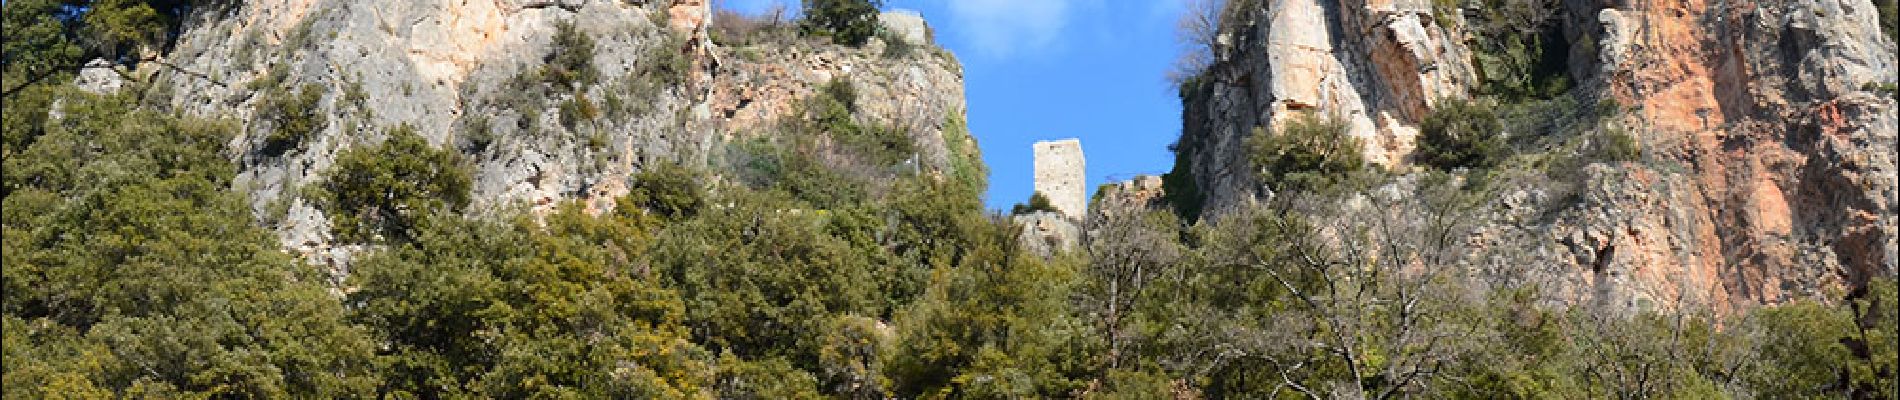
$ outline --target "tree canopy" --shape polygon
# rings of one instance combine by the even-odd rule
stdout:
[[[879,18],[879,10],[882,6],[882,0],[804,0],[803,14],[805,19],[802,29],[809,34],[819,34],[831,37],[837,43],[853,46],[861,46],[871,38],[876,36],[882,28]]]
[[[329,219],[342,262],[296,253],[268,228],[237,161],[298,155],[332,119],[321,112],[329,87],[260,80],[262,136],[236,147],[239,122],[183,116],[138,98],[140,90],[94,95],[67,83],[81,59],[137,62],[138,53],[171,40],[184,16],[231,6],[222,1],[18,0],[5,2],[5,105],[0,118],[0,398],[849,398],[1894,398],[1900,295],[1892,275],[1868,277],[1842,292],[1797,296],[1782,304],[1714,311],[1688,303],[1619,307],[1558,297],[1536,283],[1501,281],[1471,266],[1546,262],[1524,248],[1467,246],[1499,185],[1468,183],[1460,169],[1502,166],[1502,128],[1515,123],[1472,103],[1448,102],[1425,120],[1422,161],[1439,169],[1398,176],[1368,167],[1343,123],[1311,114],[1258,130],[1244,144],[1250,167],[1275,195],[1200,218],[1197,205],[1106,213],[1086,219],[1080,247],[1044,257],[1026,250],[1012,216],[983,209],[983,175],[960,114],[946,118],[951,171],[900,168],[925,153],[910,133],[863,116],[850,80],[834,80],[766,132],[713,145],[703,162],[647,161],[633,174],[600,177],[628,190],[618,198],[555,202],[534,211],[515,204],[475,208],[473,171],[461,150],[429,139],[462,135],[396,126],[340,140],[342,150],[299,191]],[[535,83],[543,90],[621,90],[593,84],[592,42],[568,26]],[[808,24],[848,43],[875,33],[877,1],[807,1]],[[1553,81],[1524,71],[1527,53],[1504,58],[1500,97],[1533,96]],[[1503,49],[1534,49],[1549,27],[1526,9],[1528,20],[1498,43]],[[1613,161],[1640,155],[1639,143],[1610,140],[1603,150]],[[1166,188],[1192,188],[1192,176],[1174,175]],[[1048,209],[1039,193],[1021,211]]]

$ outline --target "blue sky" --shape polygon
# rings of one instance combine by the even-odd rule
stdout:
[[[953,51],[964,65],[970,125],[992,174],[986,204],[992,209],[1005,209],[1028,198],[1033,191],[1032,143],[1042,140],[1080,137],[1087,160],[1089,187],[1131,178],[1136,174],[1161,174],[1172,166],[1172,156],[1165,148],[1180,135],[1179,104],[1164,75],[1178,54],[1174,31],[1182,0],[887,0],[884,8],[918,10],[934,28],[938,44]],[[725,0],[722,6],[746,12],[761,10],[778,1],[797,9],[797,0]]]

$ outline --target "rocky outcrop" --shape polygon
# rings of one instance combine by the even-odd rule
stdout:
[[[972,139],[962,132],[945,139],[945,128],[963,117],[962,67],[944,53],[927,47],[901,57],[888,56],[879,43],[859,49],[802,40],[740,49],[720,48],[707,39],[709,4],[702,0],[433,0],[375,3],[323,0],[265,0],[248,2],[227,12],[196,14],[163,62],[203,75],[161,72],[155,75],[171,109],[194,115],[245,120],[244,133],[229,145],[241,168],[235,186],[250,193],[258,215],[276,228],[287,247],[319,260],[337,260],[340,247],[329,242],[327,218],[301,195],[344,149],[378,143],[388,129],[408,125],[439,146],[459,149],[474,165],[474,212],[521,209],[544,211],[564,200],[582,200],[592,210],[610,209],[632,174],[660,161],[706,165],[724,142],[746,135],[770,134],[773,122],[793,112],[792,105],[835,77],[846,79],[862,93],[859,116],[869,122],[905,128],[916,142],[919,170],[942,174],[956,157],[975,158]],[[256,118],[269,88],[314,86],[325,93],[317,105],[329,123],[290,150],[276,155],[262,150],[273,123]],[[570,88],[538,81],[556,49],[555,34],[560,24],[570,24],[593,44],[589,64],[599,78]]]
[[[1817,295],[1858,286],[1873,277],[1896,276],[1896,137],[1900,124],[1893,96],[1870,89],[1896,80],[1894,42],[1880,33],[1870,0],[1811,0],[1650,2],[1565,0],[1560,15],[1569,47],[1574,98],[1608,100],[1630,110],[1610,123],[1632,133],[1645,151],[1640,161],[1586,165],[1565,194],[1552,187],[1517,187],[1492,202],[1496,215],[1472,238],[1474,247],[1509,248],[1514,257],[1479,262],[1474,267],[1501,281],[1544,283],[1567,299],[1638,307],[1711,306],[1719,310]],[[1241,144],[1254,127],[1270,127],[1290,111],[1309,110],[1346,117],[1354,135],[1367,140],[1370,161],[1403,172],[1413,125],[1438,96],[1459,96],[1469,87],[1471,65],[1455,28],[1433,25],[1425,4],[1352,0],[1262,0],[1258,19],[1226,29],[1234,39],[1205,77],[1185,90],[1184,134],[1177,150],[1212,214],[1260,196]]]
[[[1894,98],[1863,89],[1871,83],[1896,81],[1893,41],[1879,33],[1875,8],[1868,0],[1796,0],[1730,3],[1688,2],[1639,2],[1571,11],[1571,15],[1593,14],[1586,25],[1601,33],[1595,75],[1585,77],[1605,96],[1635,109],[1627,119],[1652,155],[1645,163],[1622,166],[1618,173],[1676,182],[1659,188],[1628,187],[1626,193],[1659,195],[1625,201],[1607,198],[1590,205],[1658,219],[1675,214],[1679,229],[1642,229],[1656,224],[1629,224],[1585,218],[1578,225],[1603,237],[1599,244],[1582,246],[1574,253],[1607,252],[1634,254],[1672,250],[1685,256],[1651,260],[1633,256],[1606,260],[1595,274],[1634,275],[1625,286],[1638,297],[1673,303],[1679,296],[1705,300],[1719,309],[1734,305],[1781,302],[1861,285],[1872,277],[1896,275],[1895,184],[1896,108]],[[1617,234],[1605,226],[1621,226],[1631,234]],[[1671,271],[1644,277],[1644,270]]]
[[[912,10],[894,10],[880,15],[880,22],[893,37],[911,44],[929,44],[933,42],[931,29],[920,13]]]
[[[1463,97],[1475,79],[1457,29],[1434,18],[1430,0],[1262,0],[1237,3],[1255,7],[1238,11],[1239,23],[1225,28],[1214,64],[1185,90],[1184,134],[1176,153],[1188,158],[1197,186],[1205,193],[1211,209],[1225,208],[1257,194],[1251,171],[1229,160],[1245,160],[1244,141],[1257,128],[1274,128],[1301,112],[1313,112],[1342,119],[1349,127],[1350,135],[1360,139],[1371,162],[1392,167],[1403,166],[1413,146],[1417,123],[1440,97]]]
[[[1138,213],[1153,210],[1165,209],[1165,192],[1162,178],[1157,176],[1142,175],[1126,181],[1110,183],[1099,188],[1090,207],[1092,221],[1112,216]]]
[[[965,110],[962,67],[954,59],[934,48],[918,49],[902,56],[886,50],[892,45],[874,38],[862,49],[850,50],[836,46],[799,41],[712,50],[718,64],[702,108],[694,110],[695,118],[705,119],[724,139],[770,134],[781,117],[794,115],[798,103],[836,78],[850,83],[859,96],[858,115],[867,122],[908,132],[917,142],[918,160],[926,171],[949,172],[957,159],[976,160],[975,151],[961,152],[952,149],[977,149],[974,139],[965,134],[950,132],[953,120],[960,120]]]
[[[1042,211],[1012,217],[1013,222],[1022,228],[1017,239],[1020,245],[1030,253],[1046,258],[1062,253],[1075,250],[1083,239],[1083,229],[1075,220],[1056,212]]]

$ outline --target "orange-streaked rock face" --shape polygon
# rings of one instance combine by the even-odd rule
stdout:
[[[1703,266],[1689,268],[1695,275],[1715,278],[1725,290],[1708,289],[1707,298],[1718,307],[1780,302],[1857,285],[1873,274],[1894,275],[1894,257],[1872,248],[1894,246],[1894,192],[1865,186],[1893,179],[1894,101],[1852,90],[1859,82],[1894,80],[1892,43],[1862,34],[1874,30],[1871,4],[1864,1],[1811,1],[1780,4],[1742,2],[1714,4],[1695,0],[1670,2],[1637,2],[1607,18],[1631,31],[1617,62],[1602,68],[1611,97],[1634,107],[1646,142],[1666,145],[1657,149],[1660,160],[1686,164],[1697,200],[1670,205],[1705,216],[1712,224],[1714,238],[1687,236],[1652,244],[1696,248],[1699,253],[1720,256]],[[1668,277],[1653,277],[1633,283],[1658,298],[1670,297]],[[1848,103],[1863,113],[1852,119],[1839,110]],[[1889,145],[1886,157],[1867,144]],[[1886,214],[1885,220],[1857,216]],[[1868,165],[1870,157],[1885,159]]]
[[[673,4],[668,8],[669,20],[672,29],[676,32],[694,35],[704,31],[708,26],[710,15],[710,2],[706,0],[672,0]]]
[[[1859,285],[1871,277],[1896,276],[1896,212],[1900,201],[1895,182],[1896,102],[1865,85],[1896,81],[1894,41],[1879,34],[1871,0],[1709,1],[1617,2],[1566,0],[1559,15],[1572,46],[1569,68],[1580,98],[1610,100],[1628,110],[1611,123],[1635,137],[1645,152],[1636,163],[1598,163],[1578,172],[1576,202],[1548,202],[1550,218],[1528,229],[1494,221],[1472,240],[1482,249],[1512,248],[1524,258],[1477,267],[1489,274],[1545,284],[1569,301],[1590,301],[1641,308],[1708,306],[1724,310],[1818,295]],[[1434,26],[1414,1],[1344,0],[1329,8],[1310,0],[1266,0],[1256,22],[1228,28],[1238,44],[1212,69],[1211,83],[1187,95],[1183,147],[1189,149],[1191,173],[1214,213],[1260,194],[1250,179],[1243,142],[1253,126],[1272,126],[1293,111],[1313,111],[1346,117],[1374,163],[1395,166],[1412,152],[1416,124],[1440,96],[1464,94],[1471,65],[1457,32]],[[1536,198],[1550,193],[1541,187],[1506,193],[1508,199]],[[1500,216],[1536,208],[1499,199]]]

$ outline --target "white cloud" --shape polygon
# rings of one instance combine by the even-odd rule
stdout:
[[[1020,51],[1039,50],[1057,42],[1070,18],[1072,5],[1070,0],[943,0],[960,35],[970,42],[979,52],[998,57],[1008,56]]]

